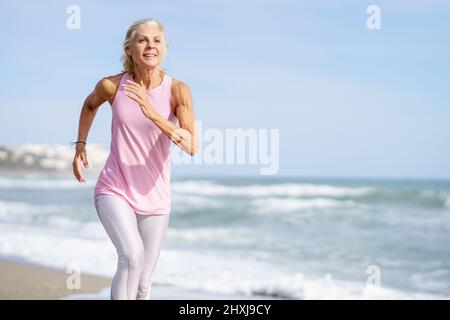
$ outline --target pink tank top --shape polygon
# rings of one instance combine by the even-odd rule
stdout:
[[[160,214],[169,214],[171,209],[170,176],[170,156],[171,140],[149,119],[145,116],[137,103],[126,95],[122,86],[128,79],[133,80],[126,71],[122,77],[112,105],[112,119],[110,152],[104,167],[100,173],[94,191],[94,196],[101,193],[116,195],[127,201],[136,213],[145,215]],[[147,90],[150,103],[161,116],[175,124],[177,120],[171,109],[171,88],[172,78],[165,74],[162,82],[158,87]]]

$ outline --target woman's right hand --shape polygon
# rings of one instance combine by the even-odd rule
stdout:
[[[81,167],[81,163],[83,164],[85,168],[89,167],[85,145],[82,143],[77,143],[76,146],[76,151],[72,165],[73,169],[73,173],[75,177],[80,183],[85,182],[85,180],[82,174]]]

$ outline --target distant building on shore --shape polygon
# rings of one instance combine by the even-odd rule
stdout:
[[[75,152],[75,147],[67,145],[31,144],[26,144],[22,145],[0,145],[0,170],[12,170],[10,171],[21,170],[54,171],[59,172],[72,171],[72,164]],[[87,144],[86,149],[90,170],[98,171],[102,168],[108,156],[109,151],[105,150],[104,146],[100,144]]]

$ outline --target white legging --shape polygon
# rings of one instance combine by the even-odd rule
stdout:
[[[136,214],[125,200],[117,196],[106,194],[99,194],[94,197],[95,205],[99,218],[112,242],[116,248],[118,256],[117,270],[113,279],[111,287],[110,299],[138,299],[143,300],[148,299],[150,292],[153,272],[157,263],[160,253],[161,247],[169,222],[169,214],[149,215]]]

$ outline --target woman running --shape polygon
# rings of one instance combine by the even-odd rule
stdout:
[[[151,287],[152,275],[158,260],[163,240],[168,226],[171,207],[170,174],[170,149],[172,141],[190,155],[195,155],[197,148],[197,140],[195,130],[195,118],[190,90],[186,84],[167,75],[160,65],[167,53],[166,37],[162,24],[155,19],[144,19],[136,22],[128,28],[124,42],[123,73],[101,79],[93,91],[85,100],[80,116],[76,152],[73,162],[73,173],[79,182],[85,181],[81,171],[81,162],[87,169],[88,163],[85,146],[89,130],[99,106],[107,101],[111,104],[112,116],[110,153],[105,165],[98,177],[93,196],[96,210],[100,220],[117,251],[118,257],[117,270],[111,284],[111,299],[148,299]]]

